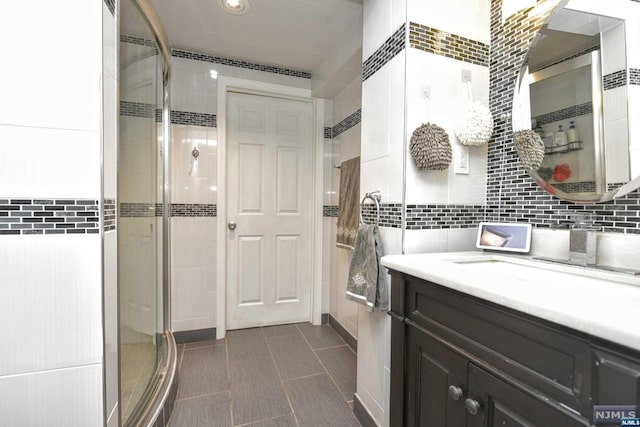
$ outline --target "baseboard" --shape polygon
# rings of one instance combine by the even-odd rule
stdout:
[[[329,318],[330,314],[328,313],[325,313],[321,314],[321,324],[328,324],[329,322]]]
[[[361,402],[357,394],[358,393],[354,394],[353,409],[354,414],[363,427],[378,427],[378,425],[364,405]]]
[[[328,314],[328,323],[342,338],[353,351],[357,353],[357,340],[330,314]]]
[[[177,331],[173,332],[174,337],[177,344],[181,344],[195,342],[211,340],[216,340],[216,328],[208,328],[204,329],[185,331]]]

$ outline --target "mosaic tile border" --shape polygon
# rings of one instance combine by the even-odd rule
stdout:
[[[359,109],[344,119],[332,128],[332,138],[335,138],[349,129],[355,126],[361,122],[361,109]]]
[[[116,201],[113,199],[104,199],[103,206],[103,228],[104,232],[107,232],[116,230]]]
[[[200,53],[179,49],[172,49],[171,55],[175,57],[231,66],[259,71],[267,72],[301,78],[308,79],[312,79],[312,74],[307,71],[293,70],[275,66],[253,63],[250,62],[221,57]]]
[[[324,138],[327,139],[331,139],[333,135],[332,132],[332,128],[330,127],[324,127]]]
[[[217,127],[217,115],[213,114],[181,111],[173,110],[171,112],[171,124],[177,124],[190,125],[208,127]]]
[[[111,15],[115,17],[115,0],[104,0],[104,3],[110,11]]]
[[[406,25],[407,24],[403,23],[374,53],[365,60],[362,67],[363,73],[363,82],[369,78],[392,59],[405,48],[405,39]]]
[[[154,47],[156,46],[156,43],[152,40],[137,36],[121,34],[119,40],[120,38],[120,42],[122,42],[139,45],[143,46]]]
[[[120,115],[133,117],[152,118],[156,117],[156,110],[154,104],[136,102],[126,101],[120,100]]]
[[[337,219],[338,213],[338,206],[334,205],[324,205],[323,208],[323,217],[336,217]]]
[[[629,71],[629,84],[632,85],[640,85],[640,69],[638,68],[630,68]],[[640,0],[637,1],[640,2]]]
[[[170,210],[170,217],[217,217],[217,204],[186,204],[172,203],[169,208]],[[160,203],[138,203],[126,202],[120,204],[120,217],[127,218],[156,217],[162,217],[163,205]]]
[[[150,203],[128,202],[121,202],[119,206],[119,216],[122,218],[130,218],[153,217],[157,217],[162,216],[163,208],[162,203]]]
[[[569,214],[576,212],[582,212],[594,215],[597,225],[602,231],[609,232],[640,234],[640,192],[636,191],[620,199],[596,205],[573,204],[556,199],[544,192],[529,176],[522,166],[516,153],[513,141],[513,133],[510,121],[496,121],[493,138],[489,143],[488,162],[486,219],[490,221],[509,222],[528,222],[537,227],[549,227],[570,219]],[[519,71],[527,53],[529,44],[547,16],[527,16],[527,10],[514,14],[502,25],[501,18],[502,0],[492,0],[491,9],[490,91],[489,95],[491,112],[495,116],[511,111],[514,91]]]
[[[170,204],[170,217],[217,217],[217,204]]]
[[[254,70],[267,72],[301,78],[308,79],[312,79],[312,74],[307,71],[295,70],[274,66],[227,58],[180,49],[172,49],[171,55],[175,57],[225,65]],[[155,47],[155,42],[151,40],[140,37],[128,35],[120,35],[120,41],[122,42],[146,46]]]
[[[480,205],[456,205],[434,204],[408,204],[406,207],[406,219],[405,230],[447,229],[475,228],[484,218],[486,206]]]
[[[576,117],[593,113],[593,107],[592,102],[589,102],[573,106],[560,110],[555,111],[548,113],[543,114],[535,117],[534,118],[540,126],[551,123],[564,120],[571,119]]]
[[[402,219],[403,203],[380,203],[380,221],[378,225],[383,227],[400,228],[402,227]],[[374,203],[367,203],[361,208],[363,221],[366,223],[371,224],[375,223],[377,215]]]
[[[100,232],[99,206],[97,200],[81,199],[42,199],[2,198],[0,202],[0,235],[62,234],[95,234]]]
[[[170,116],[172,124],[189,125],[207,127],[217,127],[217,115],[213,114],[192,112],[175,110],[171,110]],[[125,101],[120,101],[120,116],[147,118],[154,118],[157,123],[162,122],[162,109],[156,109],[153,104]]]
[[[414,22],[410,22],[409,35],[409,43],[410,47],[430,53],[481,66],[489,66],[489,45],[484,43]]]
[[[623,69],[603,76],[603,90],[609,90],[627,85],[627,70]]]

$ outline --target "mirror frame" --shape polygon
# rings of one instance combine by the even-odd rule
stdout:
[[[532,171],[524,168],[541,189],[552,196],[565,201],[584,205],[607,202],[623,196],[635,190],[640,188],[640,176],[631,178],[627,183],[615,189],[608,191],[585,193],[567,193],[555,187],[541,177],[536,171]],[[527,52],[519,70],[513,97],[512,112],[512,131],[531,130],[530,116],[525,123],[521,112],[523,97],[522,92],[524,84],[529,84],[529,72],[528,67],[531,54],[542,38],[541,32],[546,26],[551,18],[568,4],[570,0],[561,0],[547,15],[542,26],[533,38],[528,47]],[[600,165],[595,164],[594,168],[598,168],[596,175],[606,176],[604,154],[606,142],[602,134],[604,127],[602,121],[603,114],[602,105],[603,91],[592,91],[598,93],[598,97],[593,99],[594,109],[594,123],[599,121],[594,130],[602,135],[594,142],[600,146],[595,148],[597,153],[594,162],[599,161]],[[599,82],[601,88],[602,82],[602,73],[598,72]],[[628,46],[624,51],[627,56]],[[629,102],[627,97],[627,108]],[[521,118],[518,122],[516,118]]]

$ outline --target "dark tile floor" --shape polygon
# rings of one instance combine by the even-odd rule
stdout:
[[[250,427],[361,427],[352,411],[356,382],[356,355],[329,325],[315,326],[306,323],[229,331],[225,340],[190,343],[179,346],[180,378],[177,400],[170,422],[170,427],[196,427],[200,426],[225,427],[245,426]]]

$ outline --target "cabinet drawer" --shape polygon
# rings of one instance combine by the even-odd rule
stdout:
[[[478,403],[479,410],[474,414],[469,413],[467,420],[467,427],[496,427],[500,426],[521,427],[539,426],[544,427],[585,427],[591,425],[588,421],[548,402],[543,399],[521,391],[476,366],[472,364],[469,367],[469,399]]]
[[[416,278],[403,276],[404,296],[404,315],[409,323],[440,336],[454,348],[485,364],[493,367],[507,375],[538,390],[544,394],[576,410],[586,417],[591,417],[590,391],[591,387],[591,352],[589,343],[550,327],[543,322],[487,302]]]

